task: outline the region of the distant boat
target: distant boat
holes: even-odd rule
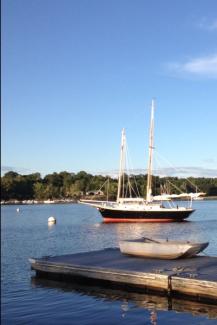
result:
[[[146,198],[140,197],[132,197],[132,190],[129,186],[130,197],[125,197],[125,189],[124,185],[125,179],[125,166],[126,142],[125,129],[122,130],[120,164],[118,182],[117,198],[116,202],[107,201],[103,201],[81,200],[80,202],[97,208],[101,214],[105,222],[164,222],[181,221],[189,217],[190,214],[194,211],[191,206],[192,202],[190,202],[190,207],[184,207],[171,205],[165,206],[160,202],[154,202],[152,194],[152,166],[154,143],[153,144],[154,130],[154,100],[152,100],[149,142],[148,171],[146,193]]]
[[[53,200],[48,199],[50,200],[44,200],[44,203],[47,204],[51,204],[55,203],[55,201]]]
[[[197,201],[200,200],[204,200],[204,197],[195,197],[192,199]]]
[[[190,193],[172,194],[166,194],[166,193],[159,195],[153,196],[153,200],[156,201],[162,201],[179,200],[188,200],[186,199],[195,200],[202,200],[205,198],[201,196],[204,195],[206,195],[206,193],[201,192],[199,193]]]
[[[153,196],[153,200],[156,201],[161,201],[180,200],[203,200],[206,193],[204,192],[198,192],[198,187],[194,185],[191,181],[187,180],[192,184],[190,185],[195,186],[196,190],[196,192],[186,193],[183,192],[179,194],[173,194],[167,193],[167,191],[162,192],[160,195],[157,195]],[[166,186],[161,186],[161,189],[164,189],[165,187]],[[181,189],[176,188],[179,190]],[[171,184],[173,185],[172,182]]]
[[[197,192],[196,190],[196,193],[189,193],[189,195],[192,199],[193,200],[203,200],[205,195],[207,194],[203,192]]]
[[[170,259],[187,258],[192,257],[204,250],[209,244],[208,242],[201,243],[188,241],[178,241],[158,240],[158,241],[147,238],[140,238],[142,239],[128,240],[124,240],[119,242],[120,249],[123,254],[138,256],[147,258]]]

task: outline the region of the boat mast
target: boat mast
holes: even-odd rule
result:
[[[120,161],[119,170],[118,184],[117,201],[118,203],[121,195],[121,187],[122,177],[124,183],[124,175],[125,155],[125,149],[126,139],[125,134],[125,130],[123,127],[122,131],[121,140]]]
[[[149,135],[149,149],[148,168],[147,182],[146,195],[146,201],[151,201],[152,187],[152,168],[153,152],[154,146],[153,148],[154,133],[153,135],[154,129],[154,112],[155,104],[154,99],[152,99],[151,112],[150,128]]]

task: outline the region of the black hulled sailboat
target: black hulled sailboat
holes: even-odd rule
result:
[[[125,129],[122,130],[120,164],[118,182],[117,200],[115,202],[109,201],[100,201],[82,200],[81,203],[90,205],[98,209],[102,216],[105,222],[163,222],[182,221],[187,218],[194,211],[190,205],[190,207],[172,206],[173,205],[164,206],[162,202],[154,202],[152,196],[152,166],[154,143],[153,144],[154,134],[154,100],[152,100],[151,111],[150,131],[149,138],[149,148],[148,171],[147,179],[146,198],[138,197],[134,198],[132,197],[124,198],[123,191],[125,162],[126,146],[126,142]]]

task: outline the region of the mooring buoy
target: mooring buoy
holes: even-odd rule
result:
[[[48,218],[48,224],[56,224],[56,219],[52,216]]]

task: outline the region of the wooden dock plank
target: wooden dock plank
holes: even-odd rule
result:
[[[174,292],[181,293],[188,295],[196,295],[200,297],[209,298],[213,297],[213,299],[217,299],[217,282],[201,280],[193,279],[189,279],[173,276],[171,282],[172,288],[170,289]]]
[[[159,274],[131,271],[126,271],[115,269],[102,268],[98,267],[97,268],[88,266],[88,267],[70,264],[71,265],[53,263],[36,261],[36,263],[32,263],[32,268],[37,271],[56,274],[63,274],[69,276],[78,276],[97,280],[114,282],[128,285],[132,285],[143,288],[147,288],[159,291],[167,291],[168,285],[168,276]]]
[[[110,248],[104,250],[74,254],[33,259],[30,260],[33,269],[39,272],[43,272],[49,274],[63,275],[81,277],[103,281],[109,281],[118,284],[123,284],[127,286],[132,286],[166,292],[169,294],[179,293],[197,297],[212,299],[217,301],[217,257],[200,256],[188,259],[170,260],[148,259],[123,255],[119,249]]]

